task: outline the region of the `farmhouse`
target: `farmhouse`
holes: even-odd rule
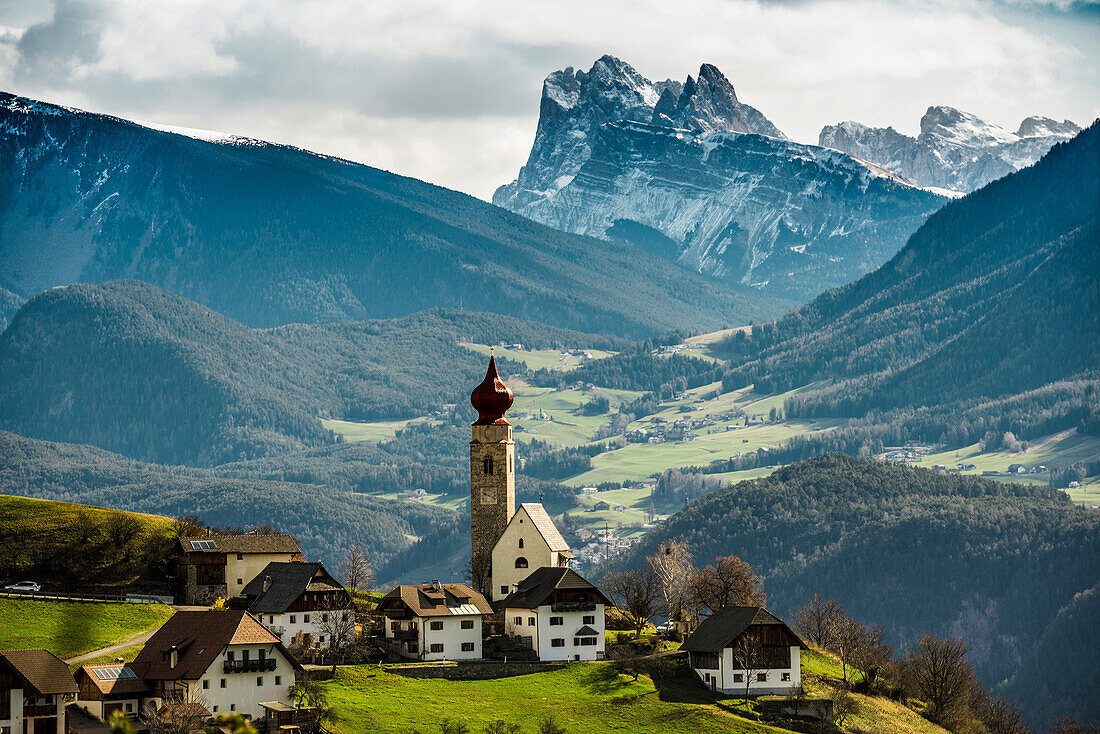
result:
[[[434,580],[431,584],[401,585],[393,589],[379,602],[378,611],[384,615],[385,637],[388,643],[404,657],[421,660],[444,660],[478,659],[482,657],[482,617],[492,613],[492,609],[482,594],[463,583],[442,583]]]
[[[760,607],[733,606],[723,608],[703,621],[679,649],[689,653],[689,665],[709,688],[726,693],[755,695],[772,694],[789,695],[800,689],[800,649],[805,646],[783,621]]]
[[[0,651],[0,730],[10,734],[65,734],[65,702],[75,697],[78,690],[75,680],[64,662],[45,649]]]
[[[352,598],[341,584],[327,572],[321,563],[295,563],[277,562],[269,564],[243,588],[242,594],[230,601],[230,608],[247,610],[284,643],[291,646],[312,647],[326,645],[330,635],[347,636],[355,629],[355,608]]]
[[[129,665],[113,664],[104,665],[83,665],[75,676],[79,691],[77,704],[99,719],[106,721],[115,711],[120,711],[130,716],[137,716],[142,712],[141,701],[151,696],[151,690]]]
[[[291,702],[290,690],[301,667],[278,639],[245,611],[237,610],[177,611],[148,641],[130,666],[149,688],[155,704],[179,702],[196,708],[201,707],[211,716],[221,712],[237,712],[254,719],[265,716],[263,702]]]
[[[240,594],[246,585],[270,563],[298,561],[302,560],[301,550],[293,537],[283,534],[247,534],[222,536],[214,535],[181,538],[178,542],[178,598],[186,605],[209,605],[219,598],[229,599]]]
[[[492,554],[493,583],[492,598],[494,602],[503,599],[536,568],[566,566],[573,557],[568,545],[541,503],[523,503],[512,517],[493,549]]]
[[[566,567],[543,567],[533,572],[499,605],[504,615],[505,632],[516,644],[533,649],[542,661],[588,661],[602,659],[604,655],[604,608],[610,602],[598,588],[575,571]]]

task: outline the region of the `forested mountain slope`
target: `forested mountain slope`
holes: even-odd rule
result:
[[[224,477],[209,470],[149,465],[95,448],[35,440],[0,431],[0,485],[5,493],[174,516],[199,515],[207,524],[246,527],[264,523],[296,536],[310,560],[322,559],[334,569],[352,542],[359,541],[378,563],[409,545],[409,537],[425,534],[441,523],[450,522],[453,512],[427,505],[386,500],[289,478],[273,479]]]
[[[482,343],[505,340],[536,346],[617,347],[627,343],[614,337],[596,337],[501,316],[437,310],[391,320],[321,325],[291,325],[265,330],[253,330],[181,297],[139,281],[118,281],[99,285],[75,285],[51,290],[26,303],[0,338],[0,428],[47,440],[90,444],[152,462],[210,465],[334,442],[318,418],[382,419],[420,416],[447,403],[464,403],[470,387],[483,377],[485,358],[456,344],[463,339]]]
[[[1079,612],[1062,611],[1078,593],[1090,592],[1100,580],[1100,514],[1074,506],[1060,491],[953,475],[831,454],[781,468],[767,478],[737,484],[692,502],[660,528],[648,534],[629,562],[638,564],[666,538],[683,538],[690,546],[697,564],[711,563],[717,555],[737,554],[761,574],[771,610],[784,615],[816,593],[839,599],[851,615],[864,622],[881,624],[895,648],[925,631],[964,638],[970,646],[973,663],[989,685],[998,685],[1015,674],[1017,698],[1036,722],[1057,710],[1084,720],[1100,716],[1095,698],[1085,695],[1066,704],[1058,686],[1037,687],[1034,675],[1019,668],[1021,660],[1041,660],[1047,670],[1053,660],[1073,658],[1081,646]],[[1096,666],[1082,665],[1075,672],[1084,677],[1080,690],[1095,690],[1100,681]]]
[[[642,336],[679,327],[702,328],[778,316],[785,304],[749,291],[736,291],[630,247],[564,234],[465,195],[366,166],[285,146],[229,136],[207,141],[152,129],[129,122],[0,93],[0,286],[25,298],[56,285],[134,278],[159,285],[251,326],[393,317],[435,307],[486,310],[587,331]]]
[[[736,334],[727,344],[734,368],[723,379],[727,389],[754,383],[763,390],[784,390],[818,381],[826,386],[788,402],[788,414],[863,417],[871,411],[909,411],[948,404],[956,414],[999,400],[1008,426],[1018,423],[1022,431],[1041,424],[1044,432],[1074,427],[1098,411],[1094,372],[1100,364],[1100,123],[1096,123],[1072,140],[1055,146],[1042,161],[949,204],[928,219],[892,261],[850,285],[829,291],[774,323],[757,326],[748,334]],[[1052,414],[1053,401],[1038,403],[1019,395],[1048,396],[1056,391],[1066,398]],[[977,440],[964,429],[949,444]],[[923,436],[936,442],[940,434]]]

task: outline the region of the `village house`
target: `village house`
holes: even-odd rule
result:
[[[708,688],[730,694],[762,695],[767,694],[791,695],[801,688],[800,665],[800,649],[805,646],[783,621],[759,606],[733,606],[723,608],[704,620],[679,649],[689,654],[689,664]]]
[[[262,703],[275,701],[292,702],[290,690],[301,667],[275,635],[243,610],[177,611],[146,643],[129,667],[149,686],[151,702],[162,711],[169,705],[180,704],[205,710],[205,717],[233,711],[256,720],[266,715]]]
[[[566,567],[542,567],[530,574],[499,606],[503,611],[505,632],[516,644],[533,649],[541,661],[590,661],[604,658],[605,644],[604,609],[610,602],[598,588],[575,571]]]
[[[355,607],[353,600],[342,584],[328,573],[321,563],[295,563],[277,562],[270,563],[244,587],[240,596],[230,600],[230,608],[247,610],[285,644],[296,648],[325,647],[331,635],[354,637]]]
[[[484,596],[464,583],[442,583],[434,580],[431,584],[401,585],[392,590],[379,602],[378,610],[384,617],[385,638],[392,648],[405,657],[420,660],[451,660],[480,659],[482,655],[482,617],[493,613]]]
[[[492,552],[492,602],[502,600],[535,569],[547,566],[551,567],[566,566],[573,557],[568,545],[541,503],[523,503],[509,521]]]
[[[77,685],[65,662],[46,650],[45,649],[0,651],[0,731],[4,734],[66,734],[65,703],[75,697],[78,691]]]
[[[84,709],[97,718],[106,721],[115,711],[120,711],[129,716],[137,716],[142,712],[141,701],[151,696],[151,690],[129,665],[114,663],[116,664],[88,665],[82,666],[75,676],[79,691],[77,705]]]
[[[302,561],[301,551],[294,537],[283,534],[245,534],[220,536],[212,535],[181,538],[178,542],[177,575],[179,585],[178,596],[181,604],[209,606],[219,598],[227,599],[239,595],[245,586],[271,562]]]

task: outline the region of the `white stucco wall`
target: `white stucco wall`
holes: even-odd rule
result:
[[[262,571],[270,562],[290,562],[295,554],[288,553],[247,553],[239,554],[244,557],[238,561],[238,553],[228,552],[226,556],[226,568],[225,573],[228,596],[233,597],[238,596],[246,585]]]
[[[790,646],[791,668],[775,668],[764,671],[755,671],[749,682],[748,695],[784,694],[790,694],[801,685],[800,648],[796,646]],[[745,671],[739,667],[734,661],[732,648],[727,647],[721,652],[719,669],[694,668],[696,673],[706,686],[732,694],[745,694],[744,676],[740,682],[735,681],[736,674],[746,675]],[[765,673],[768,680],[762,682],[757,680],[755,674],[760,672]],[[789,674],[790,681],[782,681],[783,673]],[[708,674],[714,685],[707,679]]]
[[[591,661],[604,658],[605,644],[604,605],[597,603],[595,611],[553,612],[548,604],[534,610],[524,609],[505,609],[504,614],[506,635],[532,637],[532,646],[541,661]],[[593,619],[586,624],[598,632],[596,645],[575,645],[576,632],[585,625],[586,616]],[[564,646],[554,647],[551,641],[556,638],[564,639]],[[551,618],[562,617],[562,625],[551,625]],[[532,617],[537,624],[530,625]],[[521,618],[521,624],[516,623],[517,618]]]
[[[538,568],[558,565],[557,553],[552,551],[532,521],[525,509],[521,506],[510,521],[493,550],[492,557],[492,601],[503,600],[512,590],[514,585],[519,584]],[[528,561],[527,568],[515,568],[515,560],[521,557]],[[519,548],[519,542],[522,538],[524,548]]]
[[[263,702],[276,701],[291,702],[290,689],[295,681],[295,671],[289,660],[272,645],[231,645],[218,654],[203,676],[198,681],[188,681],[187,684],[195,696],[201,699],[212,714],[235,711],[258,720],[264,716],[264,710],[259,704]],[[249,659],[258,660],[260,650],[264,651],[265,657],[276,659],[275,670],[245,672],[224,672],[223,663],[228,659],[228,653],[233,651],[235,660],[241,660],[246,649],[249,653]],[[203,681],[207,681],[207,687],[203,688]],[[257,684],[257,679],[262,679],[262,684]],[[225,687],[220,684],[224,679]]]
[[[424,617],[417,617],[410,620],[395,619],[387,617],[385,621],[385,635],[392,640],[395,636],[391,626],[395,621],[401,630],[408,630],[411,625],[415,625],[417,630],[417,652],[406,656],[426,661],[439,660],[479,659],[483,656],[482,639],[482,615],[477,615],[460,615]],[[430,652],[432,644],[443,644],[442,652]],[[473,643],[473,651],[462,651],[462,643]],[[442,623],[442,630],[431,630],[432,622]],[[462,629],[462,621],[472,622],[472,629]]]
[[[10,717],[7,719],[0,719],[0,727],[11,727],[11,734],[22,734],[23,730],[23,691],[19,688],[10,689]]]
[[[339,613],[350,614],[354,624],[355,612],[352,608],[347,610],[313,610],[302,612],[256,615],[263,625],[279,637],[284,645],[290,645],[296,636],[303,633],[311,635],[316,644],[323,633],[320,628],[322,621],[322,615]],[[325,640],[319,644],[323,647],[328,641],[325,634]],[[309,622],[305,619],[308,614]]]

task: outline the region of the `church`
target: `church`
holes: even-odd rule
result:
[[[515,448],[511,425],[504,415],[514,402],[514,394],[498,375],[495,358],[491,355],[485,379],[473,390],[470,401],[478,413],[470,444],[471,584],[504,613],[507,635],[535,650],[541,660],[600,660],[604,653],[604,607],[611,603],[599,589],[567,566],[573,557],[568,544],[541,503],[523,503],[516,509],[515,470]]]

